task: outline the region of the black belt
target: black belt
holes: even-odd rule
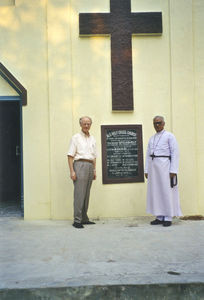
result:
[[[156,155],[152,154],[149,156],[152,157],[152,161],[154,158],[163,157],[169,158],[169,160],[171,160],[171,156],[160,155]]]

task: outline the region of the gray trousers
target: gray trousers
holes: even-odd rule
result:
[[[85,222],[89,220],[87,213],[88,209],[90,192],[91,187],[94,174],[94,167],[92,163],[80,161],[75,161],[74,164],[74,168],[76,175],[77,179],[74,182],[74,222],[81,223],[81,222]]]

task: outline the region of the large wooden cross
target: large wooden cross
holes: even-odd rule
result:
[[[131,13],[131,0],[110,0],[110,13],[79,13],[79,27],[80,35],[111,35],[111,57],[112,79],[112,110],[134,110],[133,99],[133,91],[132,68],[132,34],[143,35],[160,35],[162,32],[162,12],[149,12]]]

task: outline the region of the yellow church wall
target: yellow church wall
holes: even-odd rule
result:
[[[101,138],[100,126],[111,124],[143,124],[144,155],[146,150],[147,141],[150,135],[154,133],[152,125],[152,118],[156,113],[165,114],[168,122],[170,110],[169,72],[165,71],[169,69],[169,42],[168,37],[152,37],[148,36],[144,37],[133,37],[132,41],[133,47],[133,66],[134,94],[135,108],[134,112],[112,112],[111,93],[111,78],[110,37],[79,37],[78,13],[83,12],[109,12],[109,1],[94,1],[95,5],[82,1],[72,1],[72,21],[72,65],[74,86],[73,87],[73,133],[79,132],[78,118],[82,115],[89,115],[93,117],[93,124],[91,132],[96,137],[98,146],[97,173],[97,180],[93,183],[90,201],[89,215],[93,217],[125,217],[145,214],[145,207],[146,183],[112,184],[102,185]],[[166,3],[159,1],[151,1],[151,10],[156,11],[161,10],[168,15],[168,7]],[[168,33],[168,19],[164,19],[164,23],[165,33]],[[148,10],[148,2],[144,5],[141,0],[138,5],[143,5],[143,11]],[[132,5],[137,9],[137,1],[132,1]],[[158,74],[157,70],[161,68],[161,72]]]
[[[48,109],[47,76],[46,11],[46,1],[33,1],[15,0],[15,6],[0,7],[0,60],[6,67],[22,84],[28,90],[28,105],[23,108],[23,155],[24,189],[24,199],[25,219],[46,218],[50,217],[49,163],[50,159],[49,154],[49,113]]]
[[[21,46],[18,52],[22,53],[18,57],[19,64],[24,64],[21,67],[23,77],[21,81],[27,89],[28,93],[28,105],[23,110],[23,129],[24,151],[24,190],[25,208],[24,213],[26,219],[45,218],[50,218],[50,162],[49,139],[49,107],[47,85],[48,87],[47,76],[47,51],[46,10],[46,1],[30,1],[16,0],[16,19],[21,21],[19,39],[17,44]]]
[[[3,7],[7,6],[11,6],[15,5],[15,0],[1,0],[0,3],[0,7],[3,6],[1,7],[5,6]]]
[[[199,212],[198,201],[198,188],[197,184],[198,180],[197,173],[197,154],[196,123],[195,102],[194,91],[195,87],[194,56],[194,40],[193,27],[194,17],[192,13],[193,9],[193,1],[189,0],[180,0],[182,1],[170,0],[170,24],[171,28],[170,32],[171,42],[171,54],[170,58],[171,62],[171,84],[170,82],[172,105],[172,130],[175,133],[179,143],[180,157],[180,161],[179,184],[182,210],[184,214],[196,214]]]
[[[139,215],[145,215],[145,207],[146,183],[111,185],[103,185],[101,175],[101,155],[100,126],[104,124],[143,124],[144,155],[149,137],[154,133],[152,126],[152,117],[157,114],[164,115],[166,120],[166,129],[172,131],[177,137],[180,150],[180,166],[179,181],[182,210],[184,214],[195,214],[199,212],[198,199],[196,148],[196,131],[194,93],[194,67],[193,22],[192,15],[193,5],[192,1],[136,1],[132,1],[132,11],[162,11],[163,17],[163,34],[159,37],[133,37],[132,41],[133,53],[133,71],[135,111],[130,113],[111,112],[111,86],[110,37],[78,37],[78,13],[83,12],[109,12],[108,1],[94,1],[94,5],[83,1],[72,2],[72,47],[73,95],[73,114],[74,120],[73,133],[78,132],[78,117],[87,113],[92,116],[94,121],[92,132],[96,137],[99,148],[99,155],[97,165],[98,179],[93,185],[89,212],[95,217],[113,217]],[[192,124],[186,121],[190,118],[192,119]]]
[[[73,184],[70,178],[66,155],[72,135],[80,131],[79,116],[88,115],[94,120],[91,132],[96,138],[98,147],[97,170],[97,180],[93,182],[90,199],[89,216],[95,218],[142,216],[146,214],[146,183],[102,184],[101,137],[101,125],[122,124],[143,124],[143,146],[144,158],[149,137],[154,134],[152,119],[155,115],[164,115],[166,122],[166,130],[172,131],[178,139],[180,154],[179,184],[182,210],[184,214],[204,213],[203,160],[204,140],[202,133],[204,105],[203,100],[203,76],[204,72],[203,55],[204,46],[202,23],[204,12],[204,3],[200,0],[131,0],[132,12],[141,11],[162,11],[163,21],[163,34],[159,36],[132,36],[132,47],[134,102],[134,112],[112,112],[110,37],[79,37],[79,12],[109,12],[109,0],[39,0],[15,0],[15,6],[0,7],[0,60],[24,86],[28,92],[28,105],[23,108],[24,194],[26,219],[73,219]],[[0,93],[15,93],[0,78]]]
[[[52,0],[48,2],[47,16],[48,24],[48,68],[49,90],[50,129],[50,156],[51,176],[50,180],[51,184],[51,218],[58,219],[66,219],[72,217],[72,183],[69,179],[68,167],[66,154],[68,146],[69,140],[73,132],[72,105],[72,87],[74,83],[72,81],[72,64],[71,60],[72,56],[71,39],[71,33],[70,28],[72,20],[70,1],[58,1]]]
[[[204,49],[204,31],[203,24],[204,8],[204,4],[202,0],[196,0],[194,4],[193,17],[194,15],[194,34],[195,56],[194,60],[195,68],[195,96],[196,118],[196,122],[197,154],[197,168],[198,166],[197,174],[197,178],[198,184],[197,186],[199,198],[198,206],[199,204],[199,213],[204,215],[204,171],[203,173],[204,167],[204,136],[203,132],[204,124],[204,68],[204,61],[203,57]]]
[[[17,92],[12,88],[11,87],[0,75],[0,96],[18,96]]]

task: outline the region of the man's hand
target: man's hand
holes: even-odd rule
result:
[[[93,180],[96,180],[96,170],[94,170],[94,173]]]
[[[145,173],[145,178],[148,179],[148,173]]]
[[[170,173],[170,178],[174,178],[172,177],[176,176],[176,173]]]
[[[68,155],[68,163],[70,171],[70,177],[73,181],[77,181],[75,180],[77,179],[76,174],[74,170],[73,165],[74,157]]]
[[[74,181],[76,181],[77,177],[76,178],[76,174],[74,170],[70,175],[70,178]]]

